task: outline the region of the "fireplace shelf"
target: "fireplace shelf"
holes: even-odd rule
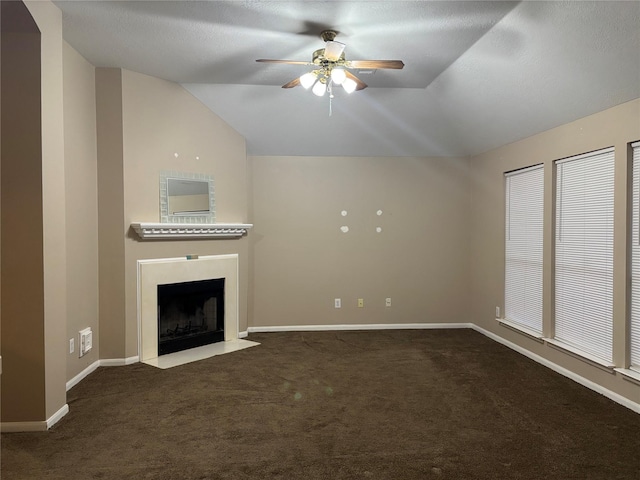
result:
[[[246,234],[253,224],[223,224],[219,223],[213,224],[149,223],[132,223],[131,226],[142,240],[162,240],[203,239],[228,238],[237,238]]]

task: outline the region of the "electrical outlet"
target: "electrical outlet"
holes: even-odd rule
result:
[[[364,307],[364,300],[361,298],[359,298],[358,301],[358,307],[360,308]]]
[[[341,308],[341,299],[339,298],[335,298],[334,301],[334,305],[336,309]]]
[[[385,306],[387,307],[391,307],[391,299],[392,298],[388,297],[385,300]]]
[[[500,318],[500,307],[498,306],[496,306],[496,318]]]
[[[74,340],[74,338],[70,338],[72,339],[69,339],[69,354],[74,353],[75,349]]]

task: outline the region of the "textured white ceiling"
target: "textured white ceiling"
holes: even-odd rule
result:
[[[640,97],[640,1],[611,2],[383,1],[245,1],[126,1],[55,1],[63,12],[65,39],[94,65],[124,68],[178,82],[246,137],[249,155],[452,156],[476,154],[635,98]],[[404,70],[378,70],[371,75],[360,75],[370,88],[349,95],[337,88],[330,117],[328,97],[319,98],[301,88],[283,89],[279,87],[307,70],[304,66],[255,63],[258,58],[310,60],[312,52],[324,45],[318,34],[328,27],[339,31],[338,40],[346,44],[346,59],[401,59],[406,64]]]

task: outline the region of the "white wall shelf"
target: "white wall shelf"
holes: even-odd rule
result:
[[[196,239],[237,238],[246,234],[253,224],[202,224],[158,223],[137,223],[131,223],[131,226],[142,240],[171,240]]]

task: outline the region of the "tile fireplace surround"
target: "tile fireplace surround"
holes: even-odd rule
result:
[[[224,336],[225,342],[237,340],[239,327],[238,294],[239,290],[238,257],[237,253],[228,255],[204,256],[189,260],[183,257],[143,260],[138,260],[138,310],[139,354],[141,362],[152,362],[158,358],[158,334],[157,285],[221,278],[225,278],[225,291],[224,295],[225,305]]]

